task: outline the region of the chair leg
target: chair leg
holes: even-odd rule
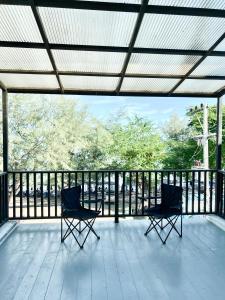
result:
[[[161,220],[157,223],[156,221],[156,224],[153,226],[155,227],[153,227],[157,234],[163,244],[167,243],[166,242],[166,238],[164,241],[162,238],[160,234],[157,229],[157,225],[159,225],[160,228],[159,222],[161,221]]]
[[[72,219],[72,221],[68,221],[70,220],[65,218],[64,221],[65,219],[65,223],[66,223],[68,228],[67,229],[63,237],[63,241],[64,240],[71,234],[73,230],[76,230],[79,234],[79,229],[78,231],[77,227],[80,221],[75,225],[73,223],[75,219]]]
[[[149,216],[149,219],[151,222],[144,235],[148,236],[146,235],[151,231],[157,227],[155,226],[159,226],[161,229],[161,226],[159,225],[161,221],[161,219],[158,220],[160,221],[157,221],[152,217]]]
[[[82,231],[81,226],[81,221],[79,221],[79,235]]]
[[[159,229],[163,230],[164,229],[163,224],[163,218],[161,221],[161,228]]]
[[[177,232],[180,237],[182,237],[182,215],[176,215],[172,219],[168,218],[165,220],[167,220],[167,224],[163,226],[162,219],[159,219],[159,221],[156,221],[153,217],[149,216],[150,224],[145,233],[146,237],[148,233],[154,229],[158,236],[164,245],[166,242],[170,234],[173,229]],[[171,227],[168,232],[164,240],[163,238],[162,238],[159,231],[158,232],[157,225],[161,230],[168,226],[169,224]],[[175,225],[176,225],[177,219],[178,221],[179,216],[181,216],[181,232],[178,231]]]
[[[61,222],[61,239],[62,243],[70,234],[72,234],[77,243],[81,249],[82,249],[86,241],[88,236],[90,233],[91,231],[99,240],[100,238],[97,234],[93,228],[94,223],[96,219],[96,218],[90,220],[92,221],[81,219],[74,225],[73,223],[75,219],[71,219],[73,220],[71,221],[65,217],[64,220],[68,228],[67,229],[64,235],[63,236],[62,227],[62,219]],[[84,239],[82,243],[80,243],[74,233],[74,231],[75,229],[78,233],[79,234],[84,231],[85,227],[86,229],[88,226],[88,230]],[[84,224],[83,228],[81,228],[81,222],[84,222]],[[77,228],[79,225],[79,229]]]
[[[176,231],[180,238],[181,236],[182,238],[182,224],[181,227],[181,232],[179,232],[175,225],[176,225],[176,223],[179,218],[179,216],[180,216],[182,215],[177,215],[175,221],[173,222],[174,219],[171,220],[170,218],[167,219],[173,230],[174,229]]]
[[[150,224],[145,233],[144,234],[146,237],[150,231],[154,228],[154,219],[153,218],[149,216]]]
[[[63,239],[65,240],[70,234],[72,234],[75,240],[81,249],[84,247],[82,246],[84,245],[80,244],[73,231],[74,230],[76,229],[76,224],[74,227],[73,223],[74,219],[70,222],[69,220],[65,218],[65,223],[67,224],[68,228],[65,234],[64,235]],[[72,229],[70,228],[73,227]]]
[[[180,237],[182,237],[183,225],[183,215],[181,213],[181,227],[180,228],[181,232]]]
[[[92,219],[89,223],[89,221],[85,222],[84,220],[84,223],[87,224],[85,225],[89,227],[92,232],[97,238],[98,239],[100,239],[100,235],[99,237],[96,232],[93,228],[93,226],[95,222],[96,218],[92,220],[94,221],[93,222],[91,226]]]
[[[153,220],[151,219],[150,218],[149,216],[150,223],[151,222],[149,226],[144,234],[146,237],[148,233],[152,230],[151,227],[153,223]]]
[[[166,242],[172,230],[175,229],[174,225],[171,225],[171,223],[170,223],[171,227],[165,239],[164,239],[163,244],[166,244]],[[177,218],[175,222],[177,221]],[[170,222],[170,221],[169,221]]]
[[[61,242],[63,242],[64,241],[63,236],[63,219],[61,216]]]
[[[84,245],[90,232],[91,232],[92,227],[94,223],[95,219],[89,222],[92,223],[88,225],[89,228],[85,238],[82,244],[82,248],[81,246],[82,249]],[[86,225],[86,222],[85,223]]]

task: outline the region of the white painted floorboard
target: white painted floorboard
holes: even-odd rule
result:
[[[62,245],[60,241],[60,223],[35,223],[29,222],[19,224],[15,230],[0,247],[0,300],[7,300],[29,300],[49,299],[68,300],[72,299],[81,300],[178,300],[225,300],[223,288],[225,275],[225,232],[211,223],[207,221],[205,217],[184,217],[183,236],[181,240],[174,231],[168,240],[166,245],[162,245],[157,235],[152,232],[145,238],[144,234],[149,222],[145,219],[134,219],[121,220],[119,224],[115,224],[112,220],[96,220],[95,229],[102,238],[98,241],[92,233],[86,243],[83,250],[80,250],[71,236]]]

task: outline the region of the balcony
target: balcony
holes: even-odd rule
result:
[[[18,221],[17,229],[0,245],[0,299],[125,299],[217,299],[224,299],[223,287],[225,274],[225,261],[224,257],[225,235],[223,231],[209,222],[208,218],[225,218],[225,177],[222,168],[222,98],[225,94],[224,42],[225,38],[224,26],[225,12],[222,1],[205,1],[199,4],[192,3],[166,6],[160,1],[81,1],[3,0],[0,6],[0,86],[2,93],[3,169],[5,173],[0,174],[0,229],[9,221]],[[76,95],[165,97],[190,98],[196,97],[217,99],[216,154],[216,170],[139,170],[37,171],[13,171],[9,169],[8,93],[61,94]],[[83,250],[79,250],[71,238],[60,244],[61,188],[80,185],[82,189],[81,202],[83,206],[93,208],[87,201],[99,198],[103,200],[101,212],[96,224],[101,240],[97,242],[93,236],[89,238]],[[184,234],[182,240],[173,234],[164,247],[154,233],[144,236],[147,225],[145,209],[159,202],[162,182],[181,186],[183,191]]]

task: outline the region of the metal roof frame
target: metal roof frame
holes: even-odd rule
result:
[[[178,49],[144,48],[135,47],[135,43],[143,18],[145,14],[160,14],[194,16],[216,18],[225,18],[225,10],[202,8],[153,5],[148,5],[148,0],[142,0],[142,4],[130,4],[93,1],[67,0],[52,0],[48,1],[40,0],[0,0],[0,4],[30,6],[37,24],[40,33],[44,43],[19,42],[13,41],[0,41],[0,47],[26,48],[39,49],[45,49],[47,53],[53,69],[53,71],[21,70],[4,70],[0,68],[0,73],[20,74],[55,75],[58,82],[59,88],[54,90],[22,88],[8,88],[8,92],[35,93],[55,93],[97,95],[114,95],[146,96],[195,97],[219,97],[225,94],[225,87],[213,93],[174,93],[185,79],[190,79],[225,80],[225,76],[191,76],[192,72],[209,56],[221,57],[225,57],[225,51],[215,51],[215,49],[225,38],[225,33],[206,51],[200,50]],[[37,7],[48,7],[91,10],[127,12],[138,13],[138,15],[131,39],[128,47],[101,46],[93,45],[57,44],[49,43],[45,29],[38,11]],[[121,73],[80,72],[60,71],[57,69],[52,50],[63,50],[109,52],[122,52],[126,54]],[[161,74],[129,74],[126,72],[130,58],[133,53],[180,55],[200,56],[199,59],[187,73],[183,75]],[[68,75],[114,77],[120,77],[117,87],[115,91],[97,91],[69,90],[64,88],[59,75]],[[168,93],[138,92],[124,92],[120,91],[124,78],[162,78],[179,79],[179,81]]]
[[[119,96],[140,97],[167,97],[178,98],[182,97],[203,98],[218,98],[218,96],[214,94],[206,93],[196,93],[192,94],[188,93],[183,93],[171,94],[159,92],[147,92],[149,93],[143,92],[121,92],[120,91]],[[64,94],[67,95],[80,95],[101,96],[118,96],[118,93],[116,91],[110,92],[112,91],[100,91],[78,90],[64,89]],[[61,94],[61,90],[59,89],[30,89],[16,88],[9,88],[7,89],[8,93],[17,93],[36,94]]]
[[[131,12],[135,13],[139,13],[142,4],[130,4],[126,3],[110,2],[87,1],[73,0],[37,0],[1,0],[0,4],[30,6],[33,2],[35,6],[42,7],[66,8],[73,9],[96,10],[105,11]],[[225,18],[225,10],[215,9],[202,8],[186,7],[173,6],[153,5],[149,5],[146,8],[145,13],[152,14],[161,14],[176,15],[199,16],[212,17],[221,18]]]
[[[142,0],[142,4],[140,8],[140,9],[133,32],[130,42],[128,51],[126,56],[124,62],[121,73],[121,76],[118,85],[116,89],[116,93],[119,94],[126,72],[134,46],[140,29],[145,12],[147,9],[149,0]]]
[[[56,77],[60,88],[62,93],[63,93],[63,86],[60,79],[58,72],[53,55],[52,54],[51,49],[50,49],[48,40],[43,24],[37,9],[35,5],[34,0],[31,0],[31,5],[32,11],[38,27],[39,31],[44,42],[45,48],[48,54],[49,59],[51,63]]]
[[[157,54],[180,55],[184,55],[203,56],[205,55],[210,56],[221,57],[225,56],[225,51],[211,51],[209,54],[209,51],[203,50],[179,49],[157,48],[149,48],[133,47],[132,53],[145,54]],[[129,51],[129,47],[104,46],[94,45],[86,45],[64,44],[48,43],[48,45],[51,50],[66,50],[85,51],[108,52],[115,52],[121,53]],[[46,47],[44,43],[25,42],[11,41],[0,41],[0,47],[19,48],[45,49]]]

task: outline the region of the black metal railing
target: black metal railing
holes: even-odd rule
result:
[[[1,225],[6,221],[8,220],[8,202],[7,185],[7,174],[5,173],[0,173],[0,225]]]
[[[225,219],[225,171],[221,171],[223,170],[219,171],[218,170],[217,177],[217,184],[216,191],[218,202],[217,201],[216,213],[221,217]]]
[[[184,214],[211,214],[216,212],[215,190],[216,170],[154,170],[142,171],[138,170],[124,171],[106,170],[102,171],[21,171],[8,172],[9,188],[9,219],[16,219],[45,218],[58,218],[61,214],[61,210],[60,193],[62,188],[70,187],[78,185],[82,186],[81,199],[82,204],[91,208],[93,204],[86,204],[85,200],[95,199],[99,198],[103,199],[101,214],[102,217],[114,217],[117,222],[119,217],[134,216],[143,216],[145,209],[155,204],[160,202],[161,185],[163,182],[176,185],[183,187],[183,210]]]

